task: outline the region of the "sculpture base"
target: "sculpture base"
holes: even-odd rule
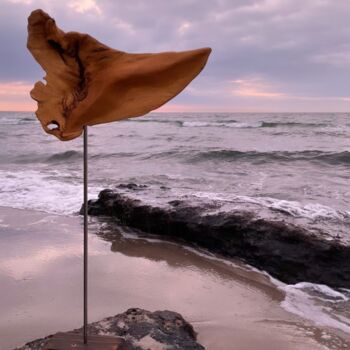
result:
[[[82,334],[70,332],[65,333],[58,333],[51,337],[43,348],[43,350],[107,350],[117,350],[120,345],[124,343],[124,339],[116,337],[108,336],[104,336],[94,335],[88,336],[88,343],[86,344],[83,343],[83,338]]]

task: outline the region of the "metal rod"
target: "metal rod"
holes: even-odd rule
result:
[[[88,312],[88,253],[88,135],[87,126],[84,126],[84,157],[83,155],[84,161],[84,260],[84,287],[83,285],[84,293],[84,324],[83,328],[84,338],[84,344],[87,344],[87,334]]]

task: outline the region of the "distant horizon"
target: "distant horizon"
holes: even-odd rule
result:
[[[275,111],[214,111],[216,110],[208,111],[160,111],[156,110],[148,113],[143,116],[145,116],[152,113],[159,114],[185,113],[194,113],[205,114],[209,113],[228,114],[284,114],[350,114],[350,111],[345,112],[337,111],[336,112],[332,111]],[[37,111],[25,110],[0,110],[0,113],[34,113]],[[137,117],[131,117],[130,119],[139,118]]]

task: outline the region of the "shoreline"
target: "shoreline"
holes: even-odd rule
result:
[[[177,244],[150,240],[136,236],[134,232],[116,227],[114,222],[101,221],[96,218],[90,218],[89,244],[90,248],[89,262],[91,270],[90,300],[91,306],[90,321],[98,320],[123,311],[129,307],[138,306],[149,310],[168,309],[181,313],[193,326],[198,333],[198,342],[209,349],[226,350],[234,344],[239,348],[280,348],[304,350],[315,350],[334,343],[339,344],[338,349],[345,349],[350,343],[350,335],[330,328],[318,326],[304,318],[291,314],[280,306],[286,295],[274,285],[267,276],[257,271],[250,271],[233,262],[229,264],[208,258],[201,254],[192,252]],[[20,210],[0,207],[1,223],[11,228],[11,233],[3,225],[1,233],[8,232],[0,235],[3,259],[0,278],[4,281],[3,288],[10,299],[0,299],[0,307],[4,315],[0,323],[1,345],[5,349],[11,349],[31,340],[62,330],[77,328],[81,323],[80,310],[81,291],[79,282],[81,277],[82,230],[81,218],[59,216],[27,210]],[[47,285],[51,285],[53,293],[47,293]],[[30,265],[24,261],[33,261]]]
[[[350,246],[343,245],[335,241],[328,241],[311,234],[301,227],[282,221],[263,219],[255,217],[254,212],[242,211],[206,213],[206,206],[195,206],[179,200],[169,201],[167,206],[150,205],[114,190],[106,189],[100,192],[97,200],[89,200],[88,207],[88,213],[92,216],[105,216],[115,218],[119,223],[147,233],[189,244],[195,245],[227,258],[239,258],[250,265],[267,272],[272,276],[288,284],[293,284],[301,282],[309,282],[328,285],[333,288],[343,288],[350,289]]]

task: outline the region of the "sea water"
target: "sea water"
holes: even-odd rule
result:
[[[89,127],[89,198],[96,198],[99,191],[104,188],[112,188],[121,183],[134,183],[147,186],[142,193],[142,199],[153,204],[181,198],[193,203],[212,201],[220,202],[225,210],[241,208],[255,210],[258,214],[271,219],[282,219],[304,227],[315,234],[322,235],[324,239],[337,240],[344,244],[350,244],[350,213],[349,204],[350,154],[349,145],[350,129],[349,114],[270,114],[171,113],[165,114],[153,114],[140,118],[105,125]],[[0,112],[0,205],[11,208],[28,209],[66,216],[76,215],[82,203],[82,137],[66,143],[44,133],[33,113]],[[328,287],[301,282],[295,285],[287,285],[275,280],[277,286],[287,294],[281,304],[285,309],[322,325],[329,326],[350,333],[350,291],[343,289],[336,291]]]

